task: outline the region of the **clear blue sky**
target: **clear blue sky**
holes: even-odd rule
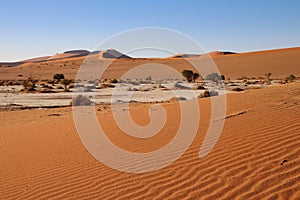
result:
[[[110,36],[129,29],[144,27],[160,27],[173,29],[184,33],[195,39],[208,51],[219,50],[227,50],[240,52],[279,48],[300,46],[300,0],[227,0],[213,1],[189,0],[185,1],[169,0],[93,0],[64,0],[28,0],[24,1],[11,0],[1,1],[0,24],[0,61],[13,61],[33,57],[53,54],[72,49],[93,49],[98,44]]]

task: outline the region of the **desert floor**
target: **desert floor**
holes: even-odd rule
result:
[[[110,168],[97,161],[86,149],[79,138],[73,121],[72,108],[25,110],[0,112],[0,199],[299,199],[300,191],[300,83],[292,83],[283,85],[228,94],[227,99],[227,115],[224,128],[221,136],[213,150],[203,159],[198,159],[198,154],[209,123],[210,115],[210,98],[199,99],[201,117],[199,130],[194,141],[188,150],[176,161],[167,167],[153,172],[138,174],[121,172]],[[123,134],[114,122],[111,111],[109,106],[97,105],[97,114],[99,122],[112,141],[120,147],[129,151],[142,152],[150,152],[166,145],[174,136],[177,130],[180,118],[179,102],[162,103],[168,115],[167,122],[162,132],[148,139],[139,139]],[[131,105],[130,111],[133,118],[139,125],[146,125],[150,121],[148,111],[151,104],[136,103]]]

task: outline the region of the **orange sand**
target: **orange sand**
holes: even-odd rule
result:
[[[114,170],[100,163],[89,154],[81,142],[75,128],[70,108],[32,110],[12,111],[0,111],[0,199],[297,199],[300,195],[300,105],[300,87],[299,83],[285,85],[248,91],[240,93],[229,94],[227,101],[227,116],[222,134],[214,149],[203,159],[198,159],[198,153],[208,125],[210,113],[210,98],[199,100],[201,115],[199,131],[193,143],[186,153],[178,160],[169,166],[158,171],[142,174],[130,174]],[[171,140],[178,127],[179,106],[177,102],[163,103],[168,115],[167,125],[160,134],[148,139],[135,139],[123,134],[114,123],[109,109],[102,106],[96,106],[102,110],[97,112],[99,120],[113,142],[123,148],[131,151],[146,152],[160,148]],[[148,111],[150,104],[133,104],[130,109],[132,117],[137,123],[144,125],[149,122]],[[284,164],[280,165],[283,160],[288,160]]]

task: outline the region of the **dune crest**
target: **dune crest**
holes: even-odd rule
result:
[[[52,56],[47,59],[48,60],[56,60],[61,59],[72,58],[77,57],[86,56],[91,52],[84,50],[69,50],[71,51],[66,51],[63,53],[59,53]]]
[[[99,52],[98,59],[110,59],[125,58],[132,58],[124,54],[119,52],[119,51],[112,49],[106,49],[108,50],[101,51]]]
[[[145,64],[162,64],[172,67],[180,72],[185,69],[189,69],[193,70],[192,64],[197,67],[206,66],[212,64],[211,60],[216,64],[221,74],[225,75],[226,78],[237,79],[242,77],[253,78],[264,77],[264,74],[269,72],[272,73],[272,78],[278,78],[283,79],[292,74],[299,78],[300,74],[300,69],[299,65],[300,61],[300,47],[296,48],[290,48],[264,51],[243,53],[228,53],[213,52],[200,56],[197,54],[183,54],[182,56],[187,58],[177,57],[176,59],[172,58],[159,58],[161,59],[146,58],[116,59],[106,71],[103,78],[117,79],[129,70],[137,66]],[[54,73],[63,73],[69,78],[74,78],[80,66],[88,56],[82,56],[76,52],[71,51],[70,53],[60,54],[54,56],[49,60],[38,60],[38,62],[29,62],[0,63],[0,79],[23,79],[23,77],[28,77],[33,71],[37,77],[38,76],[44,79],[52,79]],[[90,55],[100,60],[120,58],[131,58],[115,50],[105,50],[101,51],[90,52]],[[24,75],[21,77],[18,75]]]

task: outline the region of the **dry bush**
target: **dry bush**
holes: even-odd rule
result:
[[[212,91],[205,90],[205,91],[198,96],[198,98],[204,98],[208,97],[217,96],[219,95],[218,92],[212,90]]]
[[[74,98],[73,99],[71,104],[73,105],[71,106],[88,106],[93,105],[93,103],[88,97],[81,95],[79,95]]]
[[[230,90],[233,91],[239,92],[244,91],[244,89],[237,87],[233,88]]]
[[[287,82],[294,82],[296,79],[296,77],[292,74],[290,74],[286,79]]]
[[[178,97],[177,100],[180,101],[185,101],[188,100],[184,97]]]
[[[203,86],[199,85],[194,89],[199,90],[204,90],[207,89]]]

